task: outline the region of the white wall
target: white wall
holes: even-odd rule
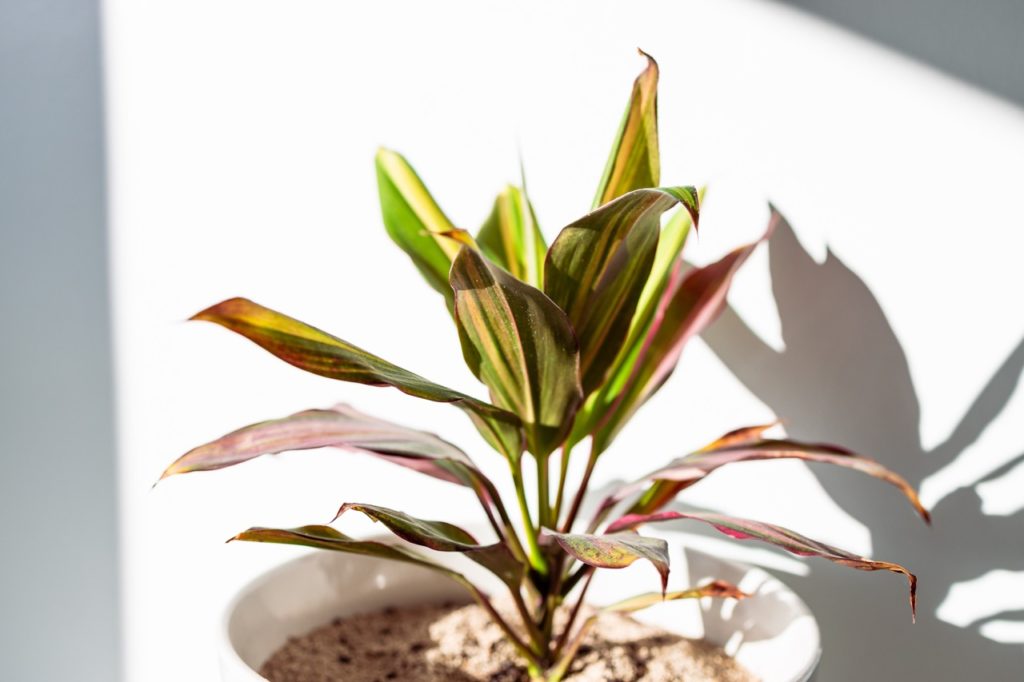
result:
[[[384,234],[379,219],[371,156],[380,143],[407,153],[451,216],[466,228],[481,223],[502,183],[517,179],[520,147],[535,204],[548,236],[587,208],[632,80],[643,64],[633,51],[639,45],[660,59],[663,181],[711,184],[700,235],[688,254],[704,263],[763,230],[769,196],[791,220],[797,239],[785,232],[752,261],[734,288],[732,315],[688,351],[672,383],[622,437],[598,479],[636,475],[726,430],[780,414],[795,435],[846,440],[921,482],[936,511],[936,529],[922,527],[894,492],[873,481],[809,471],[799,464],[758,464],[717,474],[685,501],[783,523],[826,541],[908,565],[921,575],[921,615],[912,628],[900,579],[768,555],[818,613],[826,633],[823,679],[961,679],[968,671],[998,680],[1021,664],[1023,567],[1020,469],[999,469],[1022,454],[1020,368],[1023,221],[1017,200],[1024,147],[1024,112],[789,9],[750,1],[522,4],[485,8],[479,3],[307,3],[107,0],[117,358],[120,397],[127,669],[131,680],[213,679],[212,633],[225,598],[246,578],[293,553],[287,548],[222,544],[243,527],[327,521],[342,501],[373,501],[423,515],[459,519],[470,513],[467,496],[385,465],[334,453],[306,453],[259,461],[234,470],[174,479],[150,491],[162,468],[187,448],[242,424],[340,400],[438,432],[475,450],[488,471],[502,472],[458,412],[384,390],[344,385],[297,372],[222,329],[181,321],[222,297],[244,295],[313,323],[441,382],[474,390],[441,304]],[[756,561],[766,553],[699,535],[695,542]]]

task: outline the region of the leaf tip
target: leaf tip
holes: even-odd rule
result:
[[[220,302],[201,311],[191,316],[187,321],[211,321],[215,322],[226,314],[230,314],[240,308],[253,305],[252,301],[242,297],[234,297]]]
[[[352,503],[346,502],[341,505],[335,515],[329,523],[333,523],[339,519],[343,514],[355,505]]]

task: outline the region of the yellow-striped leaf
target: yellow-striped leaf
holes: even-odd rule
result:
[[[450,308],[453,299],[447,277],[451,263],[463,242],[472,239],[468,234],[454,226],[435,201],[416,172],[403,156],[391,150],[380,149],[376,156],[376,167],[382,215],[386,230],[394,242],[403,249],[430,285],[444,296]]]
[[[242,335],[289,364],[318,375],[339,380],[375,386],[392,386],[409,395],[431,401],[451,403],[464,410],[490,444],[511,459],[517,459],[522,451],[522,435],[518,418],[508,411],[430,381],[334,336],[280,313],[243,298],[234,298],[222,302],[195,315],[192,319],[213,322]]]
[[[680,203],[696,219],[698,208],[697,192],[690,186],[635,190],[604,205],[563,229],[549,249],[545,265],[545,291],[567,314],[580,342],[580,368],[584,393],[589,394],[603,383],[626,338],[641,295],[648,280],[658,247],[661,215]]]
[[[597,207],[633,190],[659,186],[660,166],[657,121],[657,87],[659,74],[658,65],[650,55],[639,51],[647,60],[647,66],[634,82],[631,97],[615,139],[592,206]]]
[[[565,439],[581,399],[577,342],[564,312],[540,291],[513,277],[472,248],[463,247],[453,265],[450,278],[455,295],[455,315],[466,363],[477,377],[489,388],[494,404],[519,416],[525,428],[528,449],[538,457],[545,457]]]
[[[493,261],[521,280],[537,288],[542,288],[543,268],[547,247],[539,228],[533,209],[524,190],[509,184],[496,199],[492,212],[477,236],[477,241],[482,251]]]

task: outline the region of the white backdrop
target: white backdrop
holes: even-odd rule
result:
[[[689,258],[704,263],[763,230],[769,197],[794,225],[751,261],[734,286],[731,315],[686,353],[675,378],[622,436],[597,476],[599,482],[640,473],[731,428],[780,415],[795,435],[842,439],[908,474],[936,507],[936,529],[924,528],[889,488],[853,475],[817,477],[798,463],[755,464],[714,475],[686,500],[787,525],[820,539],[907,565],[921,576],[921,619],[912,628],[900,579],[810,563],[701,535],[692,541],[776,568],[807,598],[825,628],[824,679],[954,679],[989,669],[988,679],[1007,679],[1023,660],[1024,552],[1021,548],[1024,467],[1011,467],[1024,448],[1019,426],[1024,398],[1017,389],[1024,333],[1020,182],[1024,157],[1024,112],[804,15],[754,0],[608,3],[379,3],[107,0],[106,17],[112,228],[120,432],[128,680],[214,680],[213,634],[224,600],[246,578],[294,553],[290,548],[222,544],[245,526],[326,522],[343,501],[371,501],[435,518],[464,519],[472,510],[466,494],[387,465],[339,453],[301,453],[150,486],[170,460],[195,445],[246,423],[345,400],[368,411],[434,430],[467,447],[496,476],[503,470],[458,411],[385,390],[351,386],[300,373],[225,330],[183,320],[202,307],[241,294],[328,330],[439,382],[483,394],[462,364],[456,336],[439,300],[382,231],[372,161],[378,144],[406,153],[456,224],[476,229],[503,183],[517,180],[520,149],[533,200],[548,237],[587,209],[644,48],[659,59],[663,183],[710,185],[700,238],[689,245]]]

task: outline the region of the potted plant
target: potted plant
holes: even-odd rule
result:
[[[781,218],[773,208],[766,235],[705,267],[687,267],[680,255],[689,233],[698,227],[700,192],[689,186],[659,186],[656,62],[646,54],[647,66],[636,80],[590,212],[568,226],[547,247],[524,187],[508,187],[498,196],[490,217],[476,235],[456,227],[443,213],[409,163],[396,152],[380,150],[376,165],[385,228],[443,300],[457,329],[466,365],[489,390],[490,402],[443,386],[306,324],[241,297],[223,301],[193,316],[231,329],[299,369],[342,381],[393,387],[413,397],[453,405],[466,414],[489,445],[507,462],[516,499],[510,504],[463,450],[435,435],[370,416],[347,406],[311,410],[245,427],[183,454],[162,476],[229,467],[268,453],[331,447],[364,453],[473,491],[488,540],[448,522],[422,519],[366,502],[345,502],[336,515],[362,514],[385,526],[391,538],[355,539],[326,524],[287,529],[250,528],[233,539],[309,546],[338,552],[338,559],[275,572],[247,591],[270,603],[274,598],[308,602],[306,626],[322,625],[330,612],[351,613],[383,606],[365,577],[387,569],[395,601],[405,600],[408,584],[441,599],[457,588],[474,601],[476,618],[483,614],[505,642],[487,656],[505,672],[487,678],[557,681],[585,674],[580,653],[603,645],[593,636],[601,614],[634,612],[667,601],[704,598],[738,600],[750,595],[737,584],[750,570],[721,562],[713,565],[719,579],[668,591],[669,549],[665,540],[639,534],[640,526],[672,520],[698,521],[739,540],[759,540],[802,556],[814,556],[862,570],[886,570],[906,575],[913,612],[917,578],[901,565],[861,557],[771,524],[667,506],[683,491],[722,466],[746,461],[788,458],[852,468],[897,486],[927,522],[928,514],[907,481],[873,460],[836,446],[766,436],[771,424],[738,429],[606,495],[586,519],[581,514],[593,471],[630,418],[669,378],[687,341],[711,323],[723,307],[733,275]],[[597,569],[620,569],[642,560],[656,567],[661,585],[594,611],[583,605]],[[569,462],[589,440],[583,479],[571,483]],[[426,673],[407,668],[380,676],[415,680]],[[523,471],[536,467],[536,491],[528,496]],[[357,672],[346,673],[344,654],[335,673],[341,679],[362,679]],[[470,560],[473,570],[453,568],[453,554]],[[374,616],[400,625],[399,613]],[[484,679],[462,669],[454,679]],[[264,612],[248,604],[245,619]],[[346,573],[334,583],[323,571]],[[322,594],[308,587],[322,579]],[[806,664],[791,679],[810,674]]]

